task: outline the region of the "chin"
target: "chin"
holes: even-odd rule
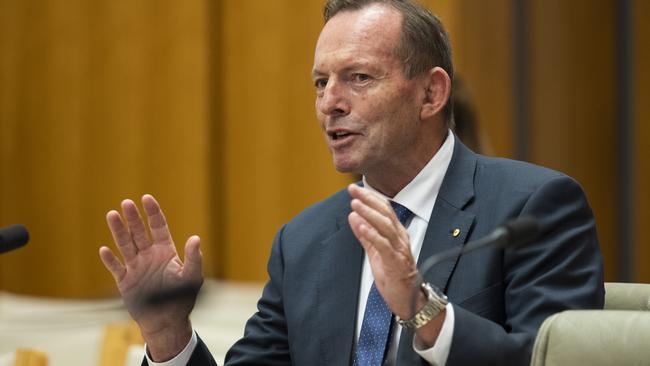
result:
[[[341,173],[359,173],[360,175],[359,171],[360,171],[358,162],[352,161],[348,159],[345,159],[333,157],[333,163],[336,170]]]

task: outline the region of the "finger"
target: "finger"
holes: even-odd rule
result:
[[[348,220],[353,233],[364,249],[369,257],[373,255],[377,250],[377,249],[373,247],[373,243],[367,241],[363,235],[361,227],[363,227],[365,224],[362,223],[363,219],[356,213],[353,212],[348,216]]]
[[[393,209],[388,200],[369,190],[358,186],[355,184],[350,184],[348,189],[352,197],[358,199],[370,207],[398,222],[398,221]]]
[[[202,278],[202,254],[200,250],[200,238],[196,235],[192,235],[187,241],[185,245],[184,256],[185,261],[184,266],[184,272],[189,278],[198,280]]]
[[[127,199],[127,200],[122,201],[121,205],[123,214],[134,242],[138,250],[143,250],[152,244],[147,234],[146,229],[138,208],[132,200]]]
[[[119,213],[114,210],[112,210],[107,213],[106,218],[107,223],[113,237],[115,243],[120,253],[126,262],[127,262],[134,258],[137,253],[137,249],[130,234],[125,226]]]
[[[102,261],[105,266],[111,274],[115,280],[118,284],[124,276],[126,272],[125,268],[109,248],[105,246],[101,246],[99,250],[99,254]]]
[[[348,217],[349,222],[353,232],[368,254],[371,254],[374,249],[382,256],[390,255],[392,253],[393,249],[388,240],[377,233],[377,231],[371,228],[367,221],[356,212],[352,212]]]
[[[365,189],[354,184],[351,184],[348,188],[352,197],[358,199],[366,205],[383,215],[389,218],[395,228],[403,228],[403,226],[397,217],[393,208],[388,200],[381,196],[367,189]],[[398,230],[399,235],[404,239],[405,230]]]
[[[173,241],[167,225],[165,217],[158,203],[152,195],[146,194],[142,197],[143,208],[147,216],[149,226],[154,244],[158,244],[173,245]]]
[[[380,234],[388,239],[396,245],[400,239],[400,229],[405,230],[395,225],[391,217],[388,217],[384,214],[368,206],[356,198],[351,201],[351,206],[354,211],[366,220],[369,226],[377,230]]]

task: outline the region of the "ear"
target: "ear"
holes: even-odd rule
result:
[[[422,105],[420,119],[429,119],[440,113],[447,103],[451,93],[451,79],[445,70],[439,67],[431,68],[427,73],[425,83],[425,97]]]

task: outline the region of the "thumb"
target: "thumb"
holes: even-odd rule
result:
[[[184,273],[187,279],[194,281],[202,281],[202,254],[200,250],[200,238],[196,235],[192,235],[187,241],[185,245],[184,252],[184,256],[185,260],[184,265]]]

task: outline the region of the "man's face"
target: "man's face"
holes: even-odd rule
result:
[[[401,16],[395,9],[382,5],[371,5],[360,10],[340,12],[328,21],[322,31],[316,47],[313,74],[314,83],[317,93],[316,104],[317,116],[333,156],[334,165],[338,171],[362,173],[368,175],[384,172],[415,157],[420,125],[420,106],[425,93],[418,88],[417,78],[408,81],[403,72],[403,64],[395,52],[401,36]]]

